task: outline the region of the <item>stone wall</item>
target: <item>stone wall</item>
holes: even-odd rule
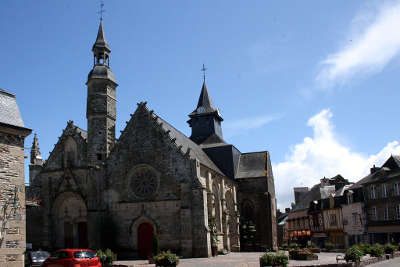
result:
[[[252,204],[256,212],[255,216],[256,226],[256,240],[260,243],[261,247],[272,248],[277,248],[277,240],[276,217],[276,200],[272,191],[269,187],[269,185],[273,186],[273,182],[268,181],[266,177],[260,178],[253,178],[239,179],[238,187],[239,187],[238,195],[239,199],[239,203],[243,203],[247,201]],[[245,211],[241,211],[242,214]]]
[[[24,265],[25,237],[25,197],[24,174],[24,138],[19,135],[0,131],[0,209],[2,210],[7,207],[7,214],[6,218],[0,217],[0,228],[4,222],[5,229],[1,231],[1,238],[5,237],[0,249],[0,266],[9,267],[21,267]],[[6,204],[8,201],[9,205]]]

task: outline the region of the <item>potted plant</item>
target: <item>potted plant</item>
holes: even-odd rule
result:
[[[106,249],[106,250],[104,253],[102,250],[98,250],[97,252],[97,256],[98,256],[101,263],[103,267],[105,267],[112,266],[112,265],[115,260],[115,255],[110,249]]]
[[[285,267],[287,266],[289,262],[289,258],[288,257],[285,253],[281,252],[274,253],[268,252],[267,252],[262,256],[260,258],[260,267],[265,267],[269,266],[278,267]]]
[[[381,246],[383,245],[381,245],[377,243],[377,244],[371,246],[370,249],[370,256],[373,257],[377,257],[379,258],[383,256],[385,251],[383,247]]]
[[[155,265],[158,267],[174,267],[178,265],[179,263],[179,259],[176,254],[175,254],[168,250],[169,251],[163,251],[156,255],[154,258]]]
[[[360,262],[361,257],[363,256],[363,252],[361,250],[358,246],[353,246],[346,251],[344,259],[345,259],[348,264],[349,261],[354,262]]]
[[[393,255],[396,250],[396,246],[392,244],[389,243],[384,245],[386,246],[384,247],[386,255],[387,254],[391,254]]]
[[[218,254],[218,238],[217,227],[216,218],[214,217],[210,217],[209,220],[209,225],[211,244],[212,254],[213,256],[217,256]]]

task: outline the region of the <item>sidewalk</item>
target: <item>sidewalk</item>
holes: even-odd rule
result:
[[[226,255],[221,255],[217,257],[205,258],[195,258],[181,259],[178,267],[201,267],[205,266],[214,267],[259,267],[259,257],[264,253],[258,252],[247,252],[235,253],[233,252]],[[336,255],[343,255],[343,253],[318,253],[318,260],[312,261],[297,261],[291,260],[288,266],[305,266],[327,264],[332,264],[336,263]],[[143,261],[119,261],[115,264],[121,264],[126,265],[132,267],[153,267],[154,265],[142,260]]]

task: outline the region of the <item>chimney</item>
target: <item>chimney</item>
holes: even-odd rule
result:
[[[370,168],[370,173],[372,174],[379,170],[380,168],[375,166],[374,164],[372,168]]]

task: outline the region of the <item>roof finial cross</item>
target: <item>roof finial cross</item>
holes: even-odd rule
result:
[[[204,63],[201,70],[203,73],[203,79],[205,83],[206,72],[207,68],[206,69]]]
[[[102,0],[100,2],[100,11],[97,13],[100,14],[100,20],[104,19],[103,18],[103,12],[104,14],[106,10],[104,8],[104,1]]]

